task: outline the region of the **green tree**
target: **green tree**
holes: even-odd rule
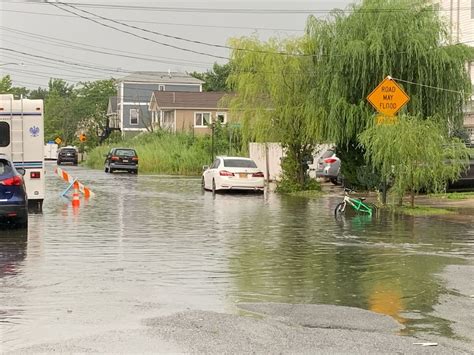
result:
[[[359,135],[359,139],[365,150],[365,157],[372,167],[380,171],[383,179],[387,180],[393,180],[393,189],[401,202],[406,191],[410,193],[412,208],[415,202],[415,194],[422,189],[428,192],[437,192],[443,190],[448,182],[456,180],[463,171],[467,168],[469,160],[469,151],[459,138],[449,138],[443,125],[431,120],[423,120],[416,117],[404,116],[395,124],[385,124],[374,126]]]
[[[49,91],[46,89],[39,87],[37,89],[31,90],[28,96],[31,99],[43,99],[43,100],[47,99]]]
[[[76,96],[73,106],[74,115],[78,123],[77,129],[86,134],[87,138],[87,143],[88,148],[95,147],[99,142],[99,134],[106,128],[108,102],[110,96],[116,95],[115,79],[109,79],[107,80],[101,80],[90,82],[84,82],[79,84],[80,86],[75,90]]]
[[[290,39],[284,40],[272,39],[267,42],[261,42],[255,38],[244,38],[231,40],[232,47],[240,49],[232,51],[232,64],[234,69],[230,74],[228,82],[237,94],[231,101],[232,116],[241,118],[244,141],[271,142],[280,142],[286,150],[286,156],[282,164],[283,172],[283,178],[280,187],[283,191],[289,188],[293,190],[299,190],[304,188],[307,181],[306,177],[305,161],[313,152],[318,136],[316,123],[318,112],[307,110],[306,100],[311,89],[311,79],[307,73],[311,70],[313,64],[310,57],[300,56],[305,45],[305,39]],[[289,54],[282,56],[281,51]]]
[[[5,75],[0,81],[0,94],[13,94],[16,99],[18,99],[22,97],[27,97],[29,92],[29,90],[24,87],[14,87],[12,83],[12,81],[10,75]]]
[[[358,135],[374,124],[374,110],[367,102],[366,98],[382,79],[389,75],[402,80],[405,90],[411,99],[402,112],[428,119],[437,118],[450,130],[462,125],[463,117],[462,107],[472,90],[465,63],[473,58],[472,50],[463,45],[450,45],[447,28],[439,14],[438,7],[429,0],[364,0],[359,4],[350,6],[348,11],[334,11],[327,19],[308,18],[307,33],[314,66],[311,73],[312,87],[307,93],[307,110],[321,113],[315,116],[318,136],[337,145],[343,168],[352,167],[345,152],[352,152],[353,146],[358,146]],[[357,153],[362,156],[363,151]]]
[[[194,72],[190,73],[190,75],[197,79],[204,81],[203,87],[203,91],[229,91],[229,88],[227,84],[227,79],[231,72],[232,68],[231,63],[220,65],[218,63],[214,63],[212,69],[204,73]]]

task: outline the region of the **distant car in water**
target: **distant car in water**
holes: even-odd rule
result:
[[[23,177],[25,170],[21,168],[16,169],[14,166],[12,161],[4,154],[0,154],[0,222],[14,222],[18,227],[26,228],[28,224],[28,202],[26,190]]]
[[[334,148],[329,148],[321,155],[317,162],[316,169],[316,177],[325,178],[329,179],[333,184],[338,185],[341,183],[341,175],[340,173],[341,161],[336,155]]]
[[[469,191],[474,191],[474,159],[471,159],[469,163],[469,167],[467,171],[463,172],[459,178],[455,181],[448,184],[447,189],[449,191],[462,191],[460,190]]]
[[[202,189],[214,191],[213,192],[225,190],[242,190],[263,192],[265,183],[263,173],[252,159],[241,157],[228,157],[220,156],[215,159],[211,166],[205,166],[202,176]]]
[[[112,148],[106,156],[104,164],[104,171],[107,173],[112,173],[115,171],[126,171],[133,174],[138,174],[138,167],[139,159],[137,154],[135,150],[130,148]]]
[[[59,150],[57,158],[57,165],[60,165],[64,163],[70,163],[73,165],[77,165],[78,163],[78,152],[76,148],[67,146],[69,147],[64,147]]]

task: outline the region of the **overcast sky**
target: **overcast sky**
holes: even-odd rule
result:
[[[357,0],[322,0],[278,1],[266,0],[244,1],[220,0],[175,2],[154,0],[125,1],[121,0],[91,0],[55,2],[51,4],[40,0],[0,0],[0,77],[10,73],[15,86],[31,88],[46,86],[50,77],[62,78],[71,83],[126,76],[129,72],[146,70],[153,71],[205,72],[214,62],[225,63],[229,50],[212,45],[225,45],[229,38],[256,34],[264,40],[272,36],[288,37],[302,34],[308,15],[326,16],[328,11],[334,8],[343,8]],[[139,28],[185,39],[181,40],[142,31],[107,21],[103,18],[113,19]],[[122,31],[131,32],[146,39],[139,38],[112,28],[101,25],[95,22],[118,28]],[[189,41],[204,42],[211,45],[197,44]],[[96,18],[94,23],[86,18]]]

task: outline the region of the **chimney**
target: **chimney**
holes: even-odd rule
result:
[[[171,71],[171,69],[168,69],[168,74],[169,78],[172,78]]]

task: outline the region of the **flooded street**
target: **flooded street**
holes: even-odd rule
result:
[[[13,351],[38,344],[60,342],[70,338],[86,337],[111,330],[124,331],[142,327],[143,320],[189,310],[222,312],[240,314],[237,304],[244,303],[269,303],[328,304],[354,307],[388,315],[404,326],[403,335],[434,334],[453,339],[461,338],[451,323],[433,310],[441,299],[452,291],[440,275],[449,265],[472,265],[474,258],[474,224],[433,218],[396,217],[385,215],[375,217],[355,216],[336,221],[332,212],[339,198],[333,195],[316,199],[297,198],[267,193],[263,195],[205,193],[201,191],[199,178],[119,174],[109,174],[80,167],[64,166],[65,170],[91,188],[96,195],[88,201],[81,198],[81,207],[74,211],[69,200],[59,196],[68,185],[53,174],[55,164],[47,163],[47,194],[43,214],[30,215],[29,231],[0,229],[0,351]]]

